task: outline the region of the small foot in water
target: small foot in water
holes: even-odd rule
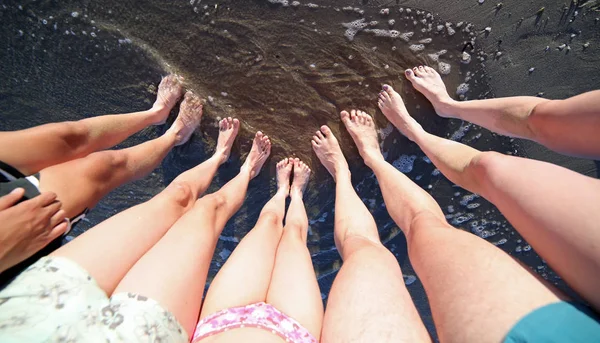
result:
[[[221,159],[221,163],[225,163],[228,159],[230,155],[233,144],[237,136],[239,129],[239,120],[234,118],[229,117],[222,119],[219,123],[219,133],[215,155],[216,153]]]
[[[169,130],[170,131],[175,134],[176,140],[176,145],[181,145],[187,142],[192,135],[195,129],[199,126],[203,113],[203,106],[202,101],[198,96],[193,93],[188,91],[185,95],[184,100],[181,104],[179,114],[175,121]]]
[[[290,186],[291,174],[294,166],[293,159],[286,158],[277,163],[276,168],[277,174],[276,178],[277,182],[278,192],[283,192],[287,198],[290,192]]]
[[[331,130],[328,126],[322,126],[320,130],[316,132],[315,136],[313,136],[312,143],[313,149],[321,162],[333,177],[336,181],[339,174],[342,173],[349,173],[349,167],[336,138]]]
[[[257,176],[260,172],[262,167],[269,156],[271,151],[271,143],[268,137],[262,133],[263,132],[258,131],[255,136],[251,150],[243,166],[242,165],[242,170],[249,171],[251,179]]]
[[[422,93],[433,105],[438,115],[442,117],[452,117],[451,112],[452,112],[451,108],[454,101],[449,95],[442,79],[438,72],[432,68],[427,66],[421,66],[411,69],[407,69],[405,72],[407,79],[411,81],[415,89]]]
[[[353,110],[349,112],[343,110],[340,115],[341,119],[357,146],[360,154],[363,158],[365,160],[382,156],[381,153],[374,121],[372,117],[363,111],[357,110]]]
[[[422,130],[422,127],[409,114],[404,104],[402,97],[389,85],[384,85],[382,90],[379,95],[378,105],[381,110],[389,121],[404,135],[411,140],[415,141],[415,134],[418,130]]]
[[[163,125],[165,122],[170,112],[177,102],[181,97],[183,93],[182,78],[174,74],[170,74],[162,79],[158,87],[157,98],[152,108],[152,109],[155,114],[155,119],[154,125]]]
[[[293,159],[293,163],[294,169],[293,167],[294,176],[293,183],[291,187],[291,193],[292,197],[298,196],[302,199],[303,194],[307,187],[311,172],[311,169],[304,162],[297,158]]]

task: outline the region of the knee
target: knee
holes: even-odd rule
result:
[[[497,152],[482,152],[474,158],[467,167],[478,186],[478,190],[483,190],[487,184],[493,181],[494,175],[501,173],[504,168],[504,162],[507,157]]]
[[[344,240],[338,250],[340,251],[343,260],[346,261],[354,256],[361,256],[365,254],[383,256],[387,257],[391,253],[385,248],[381,242],[376,242],[368,238],[358,235],[348,235]]]
[[[191,207],[194,203],[196,199],[192,187],[189,183],[185,182],[173,182],[159,195],[166,200],[169,204],[174,205],[183,209],[187,209]]]
[[[78,151],[88,141],[89,135],[89,130],[88,126],[80,121],[71,121],[67,122],[57,123],[56,126],[57,137],[61,139],[70,151]]]
[[[257,226],[259,226],[259,224],[271,227],[273,226],[277,226],[282,225],[282,219],[276,212],[270,211],[263,211],[260,215],[259,219],[258,220]]]
[[[205,196],[197,202],[197,206],[202,206],[202,207],[211,209],[213,211],[217,212],[217,211],[227,205],[227,200],[225,196],[223,196],[220,192],[216,192]]]
[[[529,134],[528,138],[538,142],[548,141],[555,137],[549,136],[550,134],[547,129],[548,119],[547,113],[549,108],[555,107],[555,106],[564,101],[565,100],[547,100],[536,104],[531,110],[527,117],[527,127]]]

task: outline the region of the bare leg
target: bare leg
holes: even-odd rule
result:
[[[600,155],[600,137],[597,133],[600,122],[600,91],[590,92],[564,100],[550,100],[534,97],[515,97],[459,102],[454,100],[450,97],[440,76],[433,68],[420,66],[411,70],[406,71],[407,78],[413,83],[414,87],[426,96],[432,103],[440,116],[456,118],[469,121],[501,134],[533,140],[561,153],[598,159]]]
[[[407,238],[410,258],[427,292],[440,340],[446,342],[500,342],[516,322],[534,309],[560,300],[531,274],[504,252],[485,241],[448,225],[441,210],[433,198],[407,177],[385,161],[380,151],[373,121],[369,115],[360,111],[350,113],[342,112],[342,120],[355,141],[366,164],[373,169],[380,184],[386,205],[392,217],[404,232]],[[506,287],[505,279],[511,279],[511,287]]]
[[[336,244],[344,262],[332,286],[324,319],[322,337],[322,342],[428,342],[430,339],[405,286],[401,270],[394,256],[381,244],[375,222],[367,209],[355,192],[352,186],[348,166],[337,141],[328,127],[324,125],[312,141],[313,148],[321,161],[336,180],[335,233]]]
[[[600,285],[600,277],[595,277],[600,271],[600,252],[595,248],[600,242],[600,235],[596,224],[600,218],[595,206],[600,200],[600,182],[596,180],[548,163],[507,156],[491,152],[481,152],[462,144],[444,139],[427,133],[410,117],[397,93],[390,87],[383,92],[384,113],[398,122],[405,121],[404,127],[411,127],[410,131],[401,131],[418,144],[445,176],[455,183],[492,201],[518,231],[549,264],[577,291],[600,310],[600,296],[596,291]],[[564,203],[577,204],[577,211],[564,207]]]
[[[14,132],[0,132],[0,146],[11,147],[13,148],[0,150],[0,160],[11,165],[26,175],[31,175],[51,166],[87,156],[91,153],[112,147],[120,143],[135,133],[150,125],[162,124],[175,104],[182,94],[182,87],[175,75],[170,75],[163,79],[159,87],[158,98],[151,110],[121,115],[108,115],[95,117],[73,122],[54,123]]]
[[[146,203],[133,207],[106,220],[56,251],[51,255],[66,257],[76,262],[90,273],[107,294],[111,294],[121,280],[140,257],[150,249],[181,216],[191,208],[199,195],[203,193],[208,187],[219,166],[226,160],[238,130],[239,122],[224,120],[228,125],[227,129],[223,129],[224,125],[222,120],[217,149],[213,157],[200,165],[181,174],[162,192]]]
[[[291,201],[286,218],[286,222],[275,260],[275,264],[266,301],[287,315],[295,319],[315,337],[320,339],[324,308],[310,253],[307,248],[308,220],[303,200],[303,193],[308,183],[311,172],[307,165],[296,158],[294,162],[294,179],[290,194]]]
[[[92,208],[107,194],[119,186],[145,176],[155,169],[173,147],[186,141],[197,126],[202,116],[202,107],[200,99],[188,93],[182,105],[180,114],[172,127],[161,137],[128,149],[118,150],[110,150],[93,153],[83,158],[74,160],[47,168],[40,172],[40,185],[41,191],[50,191],[56,193],[63,204],[63,208],[69,217],[77,216],[87,208]]]
[[[214,313],[227,308],[243,306],[266,301],[268,289],[273,269],[277,247],[281,238],[283,227],[282,223],[285,213],[285,199],[289,196],[289,183],[292,164],[286,159],[278,163],[277,170],[278,189],[276,194],[264,207],[256,225],[244,238],[236,248],[213,280],[207,293],[200,317],[203,318]]]
[[[201,307],[203,291],[208,271],[217,241],[224,226],[231,217],[243,204],[251,174],[257,175],[269,155],[270,143],[267,137],[257,134],[252,150],[239,174],[217,192],[206,196],[196,202],[195,207],[180,219],[166,235],[135,264],[118,286],[115,292],[133,292],[152,298],[171,311],[188,332],[189,337],[192,337]],[[245,285],[256,274],[245,280]]]

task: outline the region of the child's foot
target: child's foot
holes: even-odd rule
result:
[[[449,95],[441,77],[433,68],[426,66],[421,66],[411,69],[407,69],[405,72],[407,79],[411,81],[415,89],[422,93],[433,105],[438,115],[445,117],[452,117],[452,112],[451,107],[454,100]]]
[[[336,181],[338,175],[342,175],[342,173],[349,173],[349,167],[336,138],[328,126],[322,126],[320,131],[317,131],[315,136],[313,136],[312,143],[313,149],[321,162],[334,178]]]
[[[179,114],[169,131],[174,133],[176,137],[176,145],[181,145],[185,143],[189,140],[195,129],[199,126],[203,113],[203,107],[202,100],[192,92],[188,91],[185,95],[184,100],[181,104]]]
[[[219,133],[217,145],[215,155],[218,155],[221,159],[221,164],[226,162],[230,155],[231,149],[236,138],[239,130],[239,119],[228,118],[222,119],[219,123]]]
[[[174,74],[170,74],[162,79],[162,80],[158,87],[157,98],[152,108],[156,114],[155,118],[156,118],[154,125],[161,125],[165,123],[170,112],[180,98],[183,92],[182,78]]]
[[[422,129],[421,125],[416,122],[409,114],[404,104],[402,97],[389,85],[384,85],[382,90],[379,95],[378,106],[390,122],[404,135],[408,138],[413,141],[415,140],[415,133]]]
[[[349,132],[358,148],[360,154],[365,161],[373,158],[382,157],[374,122],[371,116],[364,112],[359,110],[352,110],[349,114],[346,110],[341,112],[341,119]]]
[[[291,173],[294,166],[292,159],[286,158],[277,163],[276,167],[277,173],[277,182],[278,192],[282,192],[287,197],[290,192],[290,183]]]
[[[251,179],[255,177],[259,174],[262,167],[269,156],[271,151],[271,143],[267,135],[263,135],[263,132],[258,131],[255,136],[251,150],[243,166],[242,165],[242,170],[249,171]]]
[[[296,158],[293,160],[294,170],[294,176],[293,183],[291,187],[291,193],[292,197],[298,196],[302,199],[303,194],[306,189],[311,173],[311,169],[303,162],[300,159]]]

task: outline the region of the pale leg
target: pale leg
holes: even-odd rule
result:
[[[490,130],[501,134],[533,140],[561,153],[597,159],[600,158],[600,137],[597,133],[600,126],[600,91],[594,91],[586,93],[564,100],[551,100],[534,97],[513,97],[459,102],[450,98],[441,78],[433,68],[421,66],[412,70],[407,70],[407,78],[413,83],[414,87],[427,97],[441,116],[462,119],[484,127]]]
[[[320,131],[313,139],[313,147],[317,155],[336,180],[335,233],[336,244],[344,262],[332,286],[324,319],[322,337],[322,342],[429,342],[430,338],[406,289],[402,273],[395,257],[380,242],[377,229],[373,218],[352,187],[349,170],[337,141],[328,127],[322,127]]]
[[[120,143],[135,133],[151,125],[163,122],[181,95],[182,88],[174,75],[164,78],[159,87],[159,98],[151,110],[127,114],[98,116],[74,122],[53,123],[14,132],[0,132],[0,146],[12,148],[0,150],[0,161],[10,164],[25,175],[32,175],[48,167],[86,156],[94,152],[110,148]]]
[[[522,317],[542,306],[559,301],[557,296],[508,255],[484,240],[448,225],[441,210],[433,198],[407,177],[385,161],[379,149],[374,123],[370,116],[360,111],[352,111],[352,115],[342,112],[342,120],[359,148],[359,152],[378,179],[389,213],[405,234],[407,238],[410,260],[426,290],[440,340],[444,342],[499,342]],[[511,280],[511,287],[507,287],[505,280]]]
[[[310,175],[310,169],[296,158],[294,162],[294,181],[291,192],[291,201],[286,218],[286,222],[276,255],[274,268],[266,300],[271,305],[296,320],[315,337],[319,340],[323,318],[323,304],[310,253],[307,247],[308,220],[303,200],[303,190]]]
[[[131,268],[167,231],[180,217],[192,207],[198,196],[205,192],[218,168],[228,157],[239,127],[237,120],[233,121],[230,119],[221,121],[221,129],[215,155],[200,165],[181,174],[162,192],[146,203],[134,207],[116,215],[89,230],[51,255],[66,257],[76,262],[90,273],[107,294],[112,294],[117,285]]]

